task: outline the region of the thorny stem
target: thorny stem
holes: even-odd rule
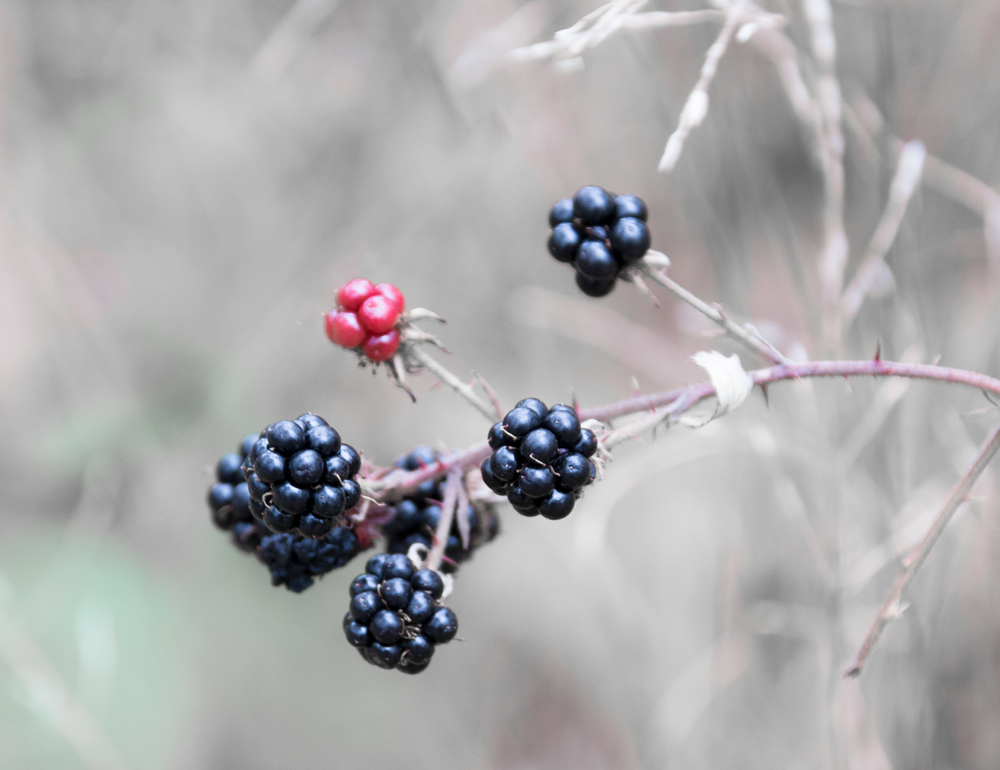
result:
[[[667,289],[677,297],[720,326],[729,335],[766,359],[776,364],[789,364],[788,359],[769,343],[738,325],[716,307],[712,307],[668,277],[662,272],[645,263],[640,263],[640,270],[652,280]]]
[[[427,568],[437,570],[440,566],[444,553],[455,512],[456,506],[459,500],[462,484],[462,470],[456,467],[448,471],[446,480],[444,497],[441,516],[436,529],[431,549],[426,560]]]
[[[1000,395],[1000,380],[975,372],[927,364],[912,364],[874,359],[857,361],[822,361],[779,365],[748,372],[755,385],[767,385],[778,381],[819,377],[897,377],[938,381],[963,385]],[[715,393],[712,383],[707,381],[676,389],[634,397],[606,405],[577,411],[581,420],[593,419],[607,423],[619,417],[670,407],[664,418],[672,422],[688,409]],[[415,471],[394,470],[379,479],[365,482],[365,492],[380,500],[405,495],[427,479],[438,478],[454,469],[463,471],[481,463],[492,451],[486,441],[468,448],[445,455],[436,463]]]
[[[980,450],[973,464],[956,485],[921,542],[914,547],[904,561],[904,566],[866,636],[853,663],[843,674],[847,679],[859,676],[870,653],[880,637],[885,627],[903,611],[901,603],[902,595],[936,543],[956,511],[966,499],[974,484],[1000,448],[1000,426],[998,426]]]
[[[491,406],[475,393],[472,388],[461,380],[418,346],[411,346],[410,356],[422,366],[433,373],[445,384],[453,389],[492,422],[496,421],[500,417]]]

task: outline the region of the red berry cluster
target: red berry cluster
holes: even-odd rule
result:
[[[372,362],[386,361],[396,353],[400,343],[400,333],[395,327],[405,307],[404,295],[397,287],[386,283],[374,285],[366,279],[359,278],[350,281],[339,288],[336,294],[338,308],[326,314],[325,321],[326,333],[331,341],[345,348],[358,349]]]

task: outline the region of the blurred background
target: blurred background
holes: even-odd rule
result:
[[[662,292],[659,309],[625,283],[604,301],[587,300],[546,250],[548,206],[588,183],[645,198],[656,248],[671,256],[674,279],[761,330],[793,357],[883,357],[945,364],[1000,375],[995,209],[988,186],[966,196],[919,185],[886,257],[893,289],[867,301],[835,350],[826,349],[820,327],[818,262],[823,243],[823,179],[772,63],[753,42],[732,44],[710,89],[711,108],[670,175],[655,169],[720,24],[618,31],[570,66],[506,61],[505,51],[547,39],[596,7],[596,0],[384,0],[0,0],[0,671],[0,768],[583,768],[995,768],[1000,766],[1000,526],[996,469],[987,472],[914,583],[907,611],[888,630],[859,681],[841,677],[902,563],[999,415],[979,392],[936,384],[860,380],[781,384],[706,429],[677,428],[620,448],[606,476],[562,523],[522,518],[504,506],[502,535],[462,567],[450,604],[460,616],[460,636],[417,678],[369,667],[343,640],[340,624],[362,556],[299,596],[270,586],[266,570],[211,526],[204,497],[216,458],[270,421],[318,411],[373,462],[387,464],[417,443],[460,448],[485,438],[486,420],[428,375],[413,377],[418,403],[324,339],[321,320],[339,283],[358,275],[399,285],[409,301],[445,316],[446,365],[465,378],[481,372],[508,408],[523,396],[593,405],[704,379],[688,357],[699,349],[737,350]],[[900,137],[991,186],[1000,179],[1000,6],[990,0],[837,0],[832,7],[845,116],[845,218],[853,276],[885,207]],[[767,0],[767,9],[788,16],[787,32],[808,75],[811,34],[797,0]],[[661,0],[648,10],[699,10],[699,2]],[[765,363],[741,351],[746,369]]]

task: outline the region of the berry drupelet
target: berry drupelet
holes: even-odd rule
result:
[[[576,284],[586,295],[594,297],[605,296],[613,290],[620,271],[643,257],[649,249],[651,240],[646,221],[648,214],[644,201],[634,195],[614,196],[598,186],[586,186],[577,191],[573,198],[560,200],[550,209],[549,220],[551,231],[548,243],[549,252],[558,261],[572,264],[576,271]]]
[[[341,516],[357,504],[361,495],[360,487],[355,477],[360,468],[360,456],[351,446],[342,443],[338,432],[316,414],[305,414],[293,421],[285,420],[268,425],[253,444],[242,464],[242,472],[246,480],[249,512],[253,518],[260,520],[273,532],[281,534],[293,532],[303,537],[321,539],[331,532]]]
[[[523,400],[489,431],[488,441],[494,453],[481,464],[483,482],[497,494],[506,495],[515,510],[526,516],[540,515],[550,519],[560,519],[569,515],[583,487],[593,481],[596,470],[589,458],[597,451],[597,439],[593,432],[582,427],[575,410],[566,404],[557,404],[550,409],[538,399],[531,398]]]
[[[355,578],[350,587],[351,602],[343,623],[345,636],[367,662],[378,667],[416,674],[427,668],[437,645],[446,643],[456,636],[458,625],[455,613],[440,603],[444,590],[444,582],[440,574],[430,569],[417,569],[406,556],[381,554],[368,560],[365,573]]]
[[[340,346],[358,351],[373,363],[385,361],[392,357],[399,348],[401,338],[397,323],[405,308],[404,294],[395,286],[385,283],[374,285],[366,279],[353,279],[339,288],[336,294],[338,308],[326,314],[325,321],[326,333],[330,340]]]
[[[441,507],[444,495],[444,481],[439,478],[426,481],[412,493],[394,506],[392,518],[382,527],[387,540],[386,549],[389,554],[407,554],[411,545],[420,544],[430,550],[442,511]],[[456,512],[445,548],[441,571],[447,574],[457,570],[458,565],[468,560],[479,547],[493,540],[499,532],[499,519],[492,505],[481,501],[474,501],[465,506],[465,511]],[[398,459],[395,464],[405,470],[417,470],[434,464],[438,458],[434,450],[426,446],[418,446],[408,454]],[[463,549],[458,518],[461,514],[467,518],[470,536],[468,549]]]

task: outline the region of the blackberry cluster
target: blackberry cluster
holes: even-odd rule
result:
[[[593,481],[597,470],[589,459],[597,450],[597,440],[594,432],[582,427],[573,407],[560,403],[549,409],[539,399],[529,398],[521,401],[499,422],[490,429],[487,440],[494,453],[481,464],[483,482],[497,494],[505,494],[515,510],[526,516],[540,515],[553,520],[564,518],[572,511],[576,497],[582,493],[582,487]]]
[[[337,431],[318,415],[307,413],[293,421],[285,420],[270,424],[254,442],[242,464],[243,474],[246,480],[249,512],[255,518],[262,521],[274,533],[294,532],[303,537],[320,539],[331,533],[339,516],[356,505],[360,499],[361,489],[355,477],[360,469],[360,455],[349,445],[343,444]]]
[[[429,569],[417,570],[407,556],[380,554],[368,560],[365,573],[353,580],[350,589],[351,603],[343,622],[344,633],[348,640],[370,664],[387,669],[395,669],[415,675],[427,668],[437,645],[446,643],[455,637],[458,626],[457,617],[451,609],[441,605],[440,600],[444,590],[444,582],[438,573]]]
[[[219,460],[216,466],[216,482],[209,488],[207,499],[211,512],[213,522],[222,530],[232,532],[234,543],[242,550],[253,550],[259,543],[261,534],[256,527],[250,506],[251,500],[247,483],[244,479],[241,468],[258,437],[255,433],[242,438],[237,452],[225,454]]]
[[[344,565],[360,551],[358,539],[350,529],[338,525],[320,539],[307,538],[291,534],[275,534],[267,532],[260,538],[257,553],[259,560],[269,567],[273,586],[285,585],[288,590],[299,593],[311,586],[316,578]],[[257,527],[264,528],[258,522]]]
[[[572,264],[576,270],[576,283],[585,294],[592,297],[606,296],[613,290],[620,271],[643,257],[650,247],[651,237],[646,222],[648,212],[645,203],[635,195],[614,195],[597,186],[584,186],[573,197],[558,201],[550,211],[549,222],[552,229],[548,242],[549,253],[558,261]]]
[[[444,494],[444,483],[441,478],[427,480],[411,494],[395,505],[392,517],[383,527],[387,542],[386,550],[391,554],[407,554],[411,545],[418,544],[430,549],[442,512],[441,506]],[[476,549],[495,538],[499,531],[499,519],[492,505],[486,504],[476,505],[471,503],[466,506],[464,511],[458,511],[452,525],[444,553],[441,571],[447,574],[456,571],[459,564],[468,560]],[[411,471],[430,466],[439,458],[431,447],[420,445],[395,462],[396,466]],[[462,547],[458,519],[462,514],[468,519],[470,537],[468,550]]]

